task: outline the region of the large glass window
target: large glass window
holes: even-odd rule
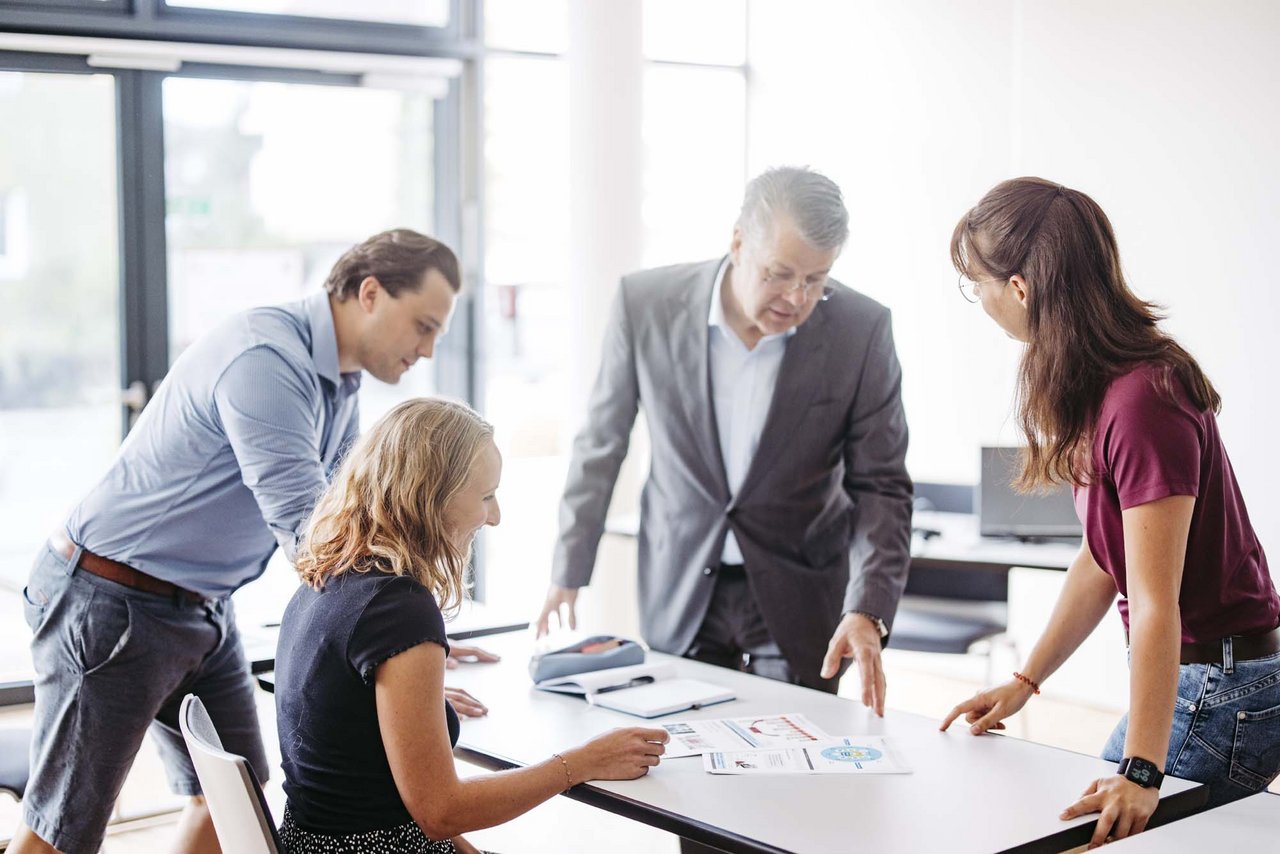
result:
[[[22,617],[20,592],[37,551],[65,518],[74,503],[102,475],[120,441],[120,349],[115,90],[112,76],[0,71],[0,126],[11,130],[0,136],[0,289],[6,307],[0,347],[0,573],[0,682],[30,678],[29,633]]]
[[[546,577],[542,572],[520,571],[534,554],[549,557],[555,536],[555,500],[563,480],[563,409],[572,357],[564,330],[570,319],[566,282],[569,264],[569,131],[567,66],[557,59],[495,58],[486,62],[485,111],[486,252],[485,387],[484,413],[497,427],[496,438],[505,458],[501,498],[505,512],[502,527],[487,533],[487,603],[526,611],[545,589]]]
[[[649,60],[727,66],[742,66],[746,61],[746,0],[643,0],[643,36],[644,54]]]
[[[560,54],[567,50],[568,30],[568,0],[484,0],[484,36],[486,45],[491,49]]]
[[[643,260],[647,267],[706,259],[728,251],[746,177],[744,144],[746,84],[741,70],[672,65],[649,64],[644,75],[644,107]]]
[[[434,198],[433,143],[433,99],[424,93],[271,82],[169,78],[163,88],[171,360],[224,317],[250,307],[298,299],[320,290],[333,264],[348,247],[379,231],[401,226],[431,233]],[[263,577],[236,595],[242,627],[277,621],[297,580],[280,553]],[[436,385],[432,362],[421,361],[392,386],[364,375],[360,392],[361,423],[366,428],[402,399],[434,393]]]
[[[362,0],[358,3],[351,0],[167,0],[167,6],[337,19],[436,27],[445,27],[449,22],[449,0]]]
[[[264,82],[171,78],[164,83],[165,151],[171,360],[218,321],[245,308],[301,298],[320,289],[332,265],[348,247],[381,230],[403,226],[431,233],[433,204],[433,99],[425,94],[385,90]],[[430,362],[422,361],[392,387],[366,376],[361,389],[362,421],[367,425],[404,397],[431,393],[435,384]]]
[[[557,512],[576,417],[566,415],[575,362],[595,364],[599,354],[572,352],[573,337],[562,333],[574,319],[567,282],[574,246],[570,244],[569,203],[575,181],[584,180],[570,165],[568,62],[556,55],[567,49],[567,14],[564,0],[488,0],[485,5],[486,44],[490,49],[544,52],[546,57],[491,55],[485,60],[485,387],[484,412],[494,422],[504,459],[502,526],[487,533],[486,602],[527,611],[542,600],[557,529]],[[710,258],[728,249],[745,176],[745,2],[736,0],[693,3],[644,0],[642,252],[645,266]],[[640,429],[632,447],[642,456],[647,442]]]

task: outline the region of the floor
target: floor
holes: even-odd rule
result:
[[[607,839],[610,854],[676,854],[679,842],[671,835],[576,803],[567,798],[557,798],[505,826],[467,835],[476,844],[486,850],[534,854],[602,850],[601,840]],[[890,677],[888,698],[891,708],[939,718],[980,686],[982,667],[952,657],[892,651],[886,652],[886,669]],[[1011,735],[1093,754],[1100,748],[1120,714],[1116,711],[1040,697],[1011,725]],[[158,757],[149,742],[137,760],[117,809],[127,817],[179,804],[167,791]],[[110,833],[102,849],[103,854],[136,854],[165,851],[173,834],[175,817],[167,816],[149,821],[124,823]],[[272,763],[278,763],[271,695],[259,694],[260,717]],[[11,833],[20,816],[15,804],[0,795],[0,839]],[[22,726],[30,721],[30,706],[0,710],[0,726]],[[268,803],[277,819],[284,809],[279,774],[266,785]],[[485,773],[480,769],[459,762],[460,775]],[[842,685],[842,694],[849,694],[857,689],[856,678]]]

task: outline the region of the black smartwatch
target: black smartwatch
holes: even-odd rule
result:
[[[1159,788],[1164,777],[1163,773],[1158,770],[1158,766],[1147,760],[1137,757],[1124,757],[1117,768],[1117,773],[1126,779],[1144,788]]]

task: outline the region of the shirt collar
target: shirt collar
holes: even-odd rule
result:
[[[311,352],[318,375],[332,384],[336,388],[346,387],[349,391],[359,387],[360,371],[342,373],[339,369],[338,352],[335,326],[327,292],[322,291],[307,297],[304,301],[305,310],[311,331]]]
[[[735,340],[740,340],[728,324],[724,311],[721,296],[722,285],[731,265],[730,256],[726,256],[722,261],[714,280],[708,317],[708,326],[720,329],[726,336],[730,336]],[[761,337],[760,343],[791,337],[797,332],[797,327],[792,327],[785,332]]]

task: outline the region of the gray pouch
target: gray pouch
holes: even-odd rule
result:
[[[602,635],[589,637],[568,647],[532,656],[528,670],[535,683],[576,674],[643,663],[645,656],[644,647],[634,641],[614,636]]]

